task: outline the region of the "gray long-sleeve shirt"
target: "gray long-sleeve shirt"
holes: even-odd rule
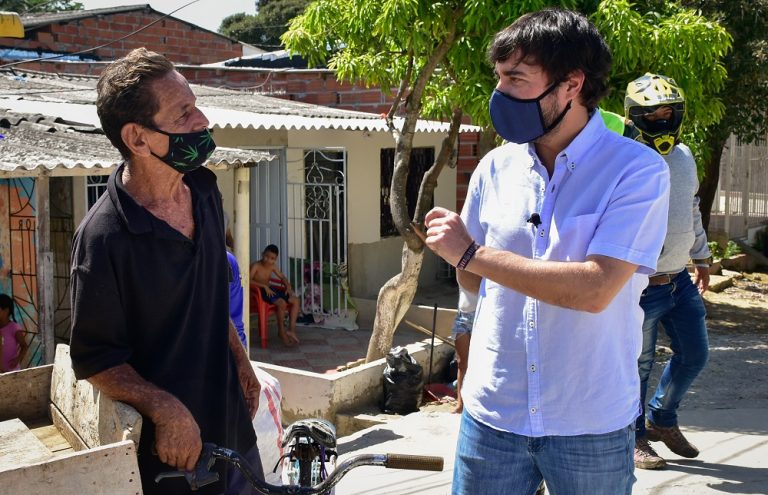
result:
[[[663,156],[670,169],[670,194],[667,232],[662,251],[657,264],[657,274],[673,274],[682,271],[690,259],[704,259],[710,257],[711,253],[708,247],[706,233],[703,228],[699,206],[699,198],[695,195],[699,186],[695,161],[689,148],[683,144],[679,144],[667,155]]]

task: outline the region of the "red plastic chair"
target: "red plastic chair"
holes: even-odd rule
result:
[[[262,296],[261,287],[252,282],[250,284],[250,315],[258,314],[258,324],[261,343],[261,348],[266,349],[268,338],[268,319],[270,315],[277,315],[277,308],[274,304],[266,302]],[[285,291],[285,286],[281,280],[277,279],[270,279],[270,287],[278,290]],[[289,312],[293,304],[287,302],[286,311]]]

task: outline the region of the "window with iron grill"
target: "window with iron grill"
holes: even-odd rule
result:
[[[381,179],[380,216],[380,237],[387,237],[399,235],[393,219],[389,202],[391,185],[394,167],[395,148],[382,148],[380,156]],[[411,150],[410,168],[406,186],[406,198],[409,217],[413,218],[422,178],[429,168],[433,165],[435,157],[435,147],[419,147]],[[434,196],[429,200],[430,206],[434,204]]]

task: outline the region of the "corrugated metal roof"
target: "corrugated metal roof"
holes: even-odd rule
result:
[[[384,120],[376,114],[340,109],[237,91],[193,85],[193,89],[198,99],[198,104],[215,127],[224,128],[281,129],[332,129],[356,131],[388,132]],[[0,105],[26,112],[42,112],[40,104],[46,106],[57,104],[73,104],[72,108],[63,108],[55,113],[68,116],[73,112],[81,119],[84,111],[90,116],[88,123],[99,125],[93,105],[96,99],[96,78],[87,76],[72,77],[30,72],[28,77],[0,75]],[[434,121],[420,120],[417,125],[416,132],[447,132],[450,124]],[[463,124],[461,132],[478,132],[481,128]],[[80,106],[93,107],[87,109]]]
[[[3,101],[0,102],[0,177],[29,173],[33,175],[42,170],[55,171],[57,175],[68,175],[66,171],[74,168],[95,169],[108,169],[123,161],[119,153],[97,127],[89,123],[89,119],[74,118],[73,114],[67,114],[67,119],[50,115],[50,110],[46,115],[38,113],[25,113],[3,110]],[[226,148],[217,148],[206,165],[215,168],[231,168],[243,166],[252,166],[262,162],[271,160],[275,157],[264,152]]]

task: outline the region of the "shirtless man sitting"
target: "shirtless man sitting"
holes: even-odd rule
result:
[[[261,259],[253,263],[250,267],[250,282],[259,287],[263,300],[276,306],[277,314],[278,334],[285,345],[290,347],[299,343],[296,333],[296,324],[299,308],[299,302],[288,279],[279,269],[276,264],[279,252],[278,246],[271,244],[264,249]],[[282,281],[284,288],[278,288],[270,286],[270,280],[273,274]],[[286,309],[290,303],[290,315],[288,332],[285,329],[285,319]]]

